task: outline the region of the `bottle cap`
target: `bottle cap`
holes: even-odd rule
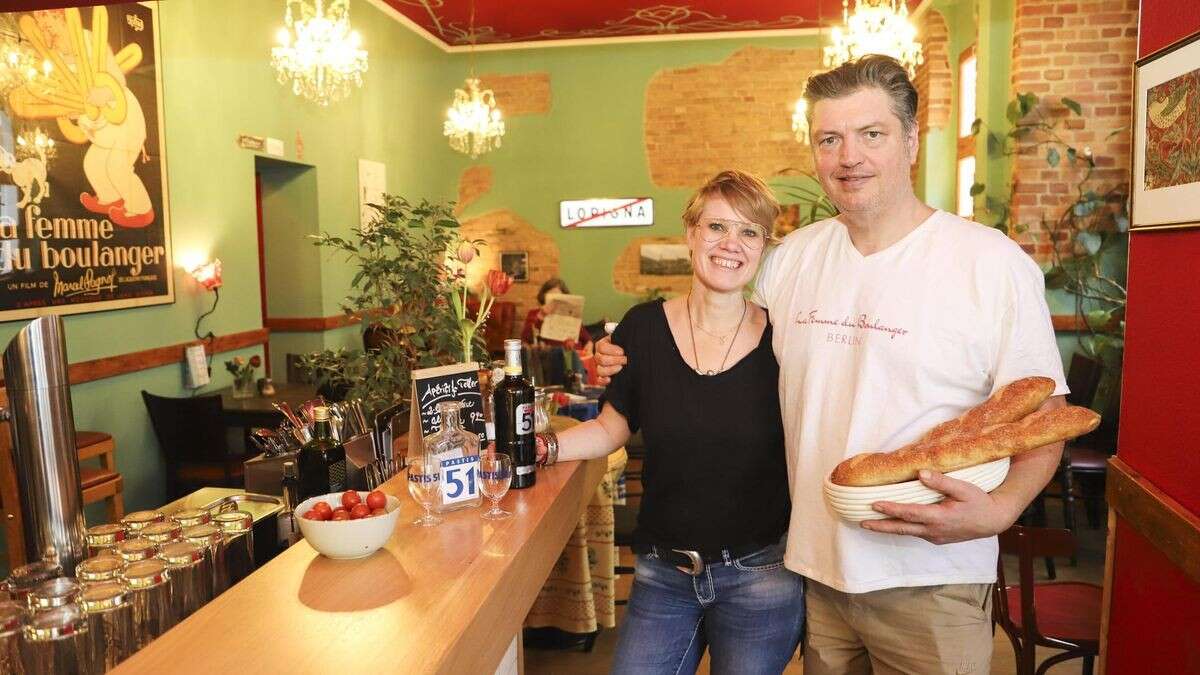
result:
[[[283,463],[283,475],[286,477],[294,478],[298,476],[297,475],[296,465],[294,461],[290,460]]]
[[[318,422],[325,421],[329,421],[329,411],[327,407],[323,406],[317,406],[313,408],[313,419]]]

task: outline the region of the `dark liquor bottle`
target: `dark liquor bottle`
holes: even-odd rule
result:
[[[282,464],[282,473],[281,490],[283,502],[283,509],[277,517],[278,523],[278,541],[285,546],[289,546],[295,543],[299,537],[298,527],[294,520],[296,516],[294,512],[299,503],[300,485],[295,461],[288,460]]]
[[[345,491],[346,480],[346,459],[344,447],[337,441],[333,440],[328,408],[321,406],[313,409],[314,422],[313,439],[301,448],[298,455],[299,471],[299,493],[297,497],[298,502],[320,495]]]
[[[513,467],[512,489],[530,488],[536,481],[535,467],[536,453],[534,430],[535,426],[534,411],[534,389],[522,373],[520,340],[510,339],[504,342],[505,352],[504,379],[495,386],[493,397],[494,404],[496,451],[510,455]]]

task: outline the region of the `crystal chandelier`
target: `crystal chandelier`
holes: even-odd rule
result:
[[[910,78],[915,76],[916,67],[923,62],[921,43],[916,41],[916,29],[908,19],[908,11],[905,0],[855,0],[855,10],[852,16],[849,11],[849,0],[843,0],[843,19],[846,26],[833,29],[831,45],[824,48],[824,66],[831,68],[868,54],[881,54],[891,56],[899,61],[908,71]]]
[[[285,27],[279,29],[276,37],[280,45],[271,49],[271,65],[276,69],[279,82],[285,85],[290,79],[293,93],[323,106],[339,101],[350,93],[352,84],[356,87],[362,87],[362,74],[368,69],[367,52],[361,48],[361,36],[350,28],[348,0],[329,0],[327,6],[324,0],[315,0],[315,5],[308,0],[286,0]]]
[[[480,155],[500,147],[506,128],[492,90],[480,88],[480,80],[472,76],[466,79],[464,88],[455,89],[454,102],[448,111],[443,131],[453,149],[474,159]]]
[[[472,0],[470,8],[470,19],[469,28],[471,68],[464,87],[455,90],[453,103],[449,109],[443,127],[443,134],[448,138],[451,148],[474,159],[480,155],[500,147],[502,138],[506,130],[500,110],[497,106],[493,90],[480,88],[480,80],[475,77],[473,64],[474,60],[475,35],[474,28],[475,8]]]

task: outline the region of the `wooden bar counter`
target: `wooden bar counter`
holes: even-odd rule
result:
[[[403,472],[380,489],[401,499],[402,516],[389,543],[377,553],[359,560],[343,561],[324,558],[302,540],[116,668],[118,673],[246,673],[250,675],[281,673],[492,673],[504,655],[606,470],[605,459],[567,463],[539,470],[535,488],[510,491],[500,504],[515,515],[499,522],[480,518],[483,507],[446,514],[441,525],[427,529],[410,525],[421,509],[409,496]]]

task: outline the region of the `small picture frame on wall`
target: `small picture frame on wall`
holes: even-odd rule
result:
[[[1138,229],[1155,229],[1200,227],[1200,32],[1134,62],[1134,86],[1131,209],[1130,227]]]
[[[506,274],[513,278],[514,282],[527,282],[529,278],[528,275],[528,257],[527,252],[521,251],[509,251],[505,252],[501,252],[501,270]]]

